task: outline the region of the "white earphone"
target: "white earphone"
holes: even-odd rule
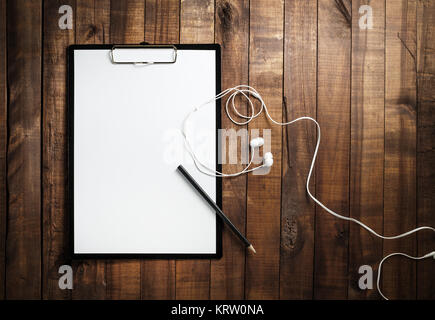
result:
[[[264,139],[262,137],[258,137],[253,139],[250,141],[250,146],[253,148],[258,148],[264,145]]]
[[[266,167],[272,167],[273,163],[273,156],[271,152],[267,152],[267,154],[266,152],[263,158],[263,166]]]
[[[416,228],[404,233],[393,236],[385,236],[378,233],[371,228],[360,221],[353,218],[341,215],[328,208],[321,202],[311,194],[309,187],[310,181],[314,167],[320,143],[321,135],[320,125],[315,119],[306,116],[297,118],[291,121],[282,123],[274,120],[269,113],[266,105],[261,96],[253,87],[246,85],[241,85],[224,90],[212,99],[197,107],[187,115],[184,121],[182,131],[186,146],[198,170],[205,174],[218,177],[234,177],[266,167],[271,167],[273,164],[273,155],[269,152],[265,153],[263,157],[263,165],[249,169],[253,161],[255,149],[260,147],[265,143],[263,138],[255,138],[250,141],[251,153],[251,157],[249,163],[242,171],[231,174],[225,174],[208,167],[200,162],[195,155],[189,143],[186,128],[187,121],[192,115],[206,105],[229,94],[225,107],[226,113],[229,119],[236,125],[245,125],[249,123],[261,114],[264,110],[266,115],[270,121],[277,125],[286,126],[302,120],[313,121],[317,128],[317,141],[307,178],[306,187],[306,191],[312,200],[326,211],[337,218],[355,223],[381,239],[389,240],[402,238],[423,230],[429,230],[435,232],[435,228],[428,226],[424,226]],[[399,252],[390,254],[381,260],[378,271],[377,287],[380,294],[384,299],[388,299],[382,293],[379,286],[380,280],[380,275],[382,263],[391,256],[398,255],[404,256],[411,259],[419,260],[431,257],[435,257],[435,251],[420,257],[415,257]],[[235,97],[240,94],[246,98],[250,107],[251,111],[249,116],[241,114],[237,109],[235,102]],[[239,122],[233,119],[230,114],[228,107],[231,102],[234,113],[241,118],[246,119],[245,121]],[[256,114],[251,95],[261,103],[260,109]]]

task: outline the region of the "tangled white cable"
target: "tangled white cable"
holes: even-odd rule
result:
[[[203,107],[214,101],[220,99],[231,92],[232,92],[226,103],[226,112],[231,121],[238,125],[243,125],[248,123],[258,116],[262,111],[264,103],[261,99],[261,97],[254,89],[248,86],[240,86],[227,89],[208,101],[197,107],[189,113],[183,121],[182,132],[187,150],[191,156],[197,169],[204,174],[217,177],[233,177],[258,170],[265,167],[271,167],[273,163],[273,157],[270,152],[266,153],[263,158],[263,164],[259,166],[249,169],[254,159],[255,150],[264,144],[263,138],[257,138],[250,141],[250,151],[251,155],[249,163],[242,171],[230,174],[226,174],[209,167],[198,159],[192,147],[189,142],[187,126],[189,119],[192,115]],[[239,113],[235,105],[234,99],[240,92],[249,102],[251,107],[252,115],[248,117]],[[255,109],[252,101],[246,93],[253,93],[255,92],[256,96],[262,103],[261,111],[254,115]],[[233,109],[237,115],[248,120],[242,123],[234,120],[230,115],[228,110],[228,106],[230,99],[232,102]],[[247,87],[250,89],[237,89],[240,87]]]
[[[309,188],[310,181],[316,160],[321,138],[321,132],[319,123],[315,119],[306,116],[297,118],[288,122],[276,122],[270,115],[266,105],[260,94],[252,87],[248,85],[238,85],[238,86],[224,90],[212,99],[197,107],[187,115],[184,121],[182,130],[187,149],[194,161],[196,167],[202,172],[211,176],[224,177],[232,177],[247,173],[261,168],[266,166],[265,158],[262,165],[251,169],[249,168],[253,160],[255,148],[251,147],[251,159],[248,165],[242,171],[231,174],[226,174],[218,172],[202,163],[195,155],[189,143],[187,134],[186,125],[191,115],[199,110],[206,105],[229,94],[225,104],[226,113],[229,119],[236,125],[246,125],[259,116],[264,110],[268,119],[276,125],[284,126],[292,124],[298,121],[305,120],[314,122],[317,128],[317,140],[313,156],[307,178],[306,187],[306,191],[312,200],[326,211],[337,218],[355,223],[381,239],[390,240],[397,239],[408,236],[416,232],[423,230],[430,230],[435,232],[435,228],[428,226],[424,226],[416,228],[404,233],[392,236],[385,236],[378,233],[368,226],[356,219],[338,214],[324,205],[322,202],[312,195]],[[240,94],[247,99],[251,111],[249,116],[241,114],[238,110],[235,104],[235,98]],[[420,259],[427,258],[429,254],[422,257],[412,257],[402,253],[392,253],[381,261],[379,268],[380,273],[381,265],[385,259],[394,255],[402,255],[414,259]],[[231,102],[234,113],[241,118],[245,119],[245,121],[237,122],[231,115],[228,107]],[[253,101],[251,99],[251,95],[261,103],[260,109],[256,114]],[[379,288],[379,273],[378,276],[378,290],[383,298],[387,299],[381,292]]]

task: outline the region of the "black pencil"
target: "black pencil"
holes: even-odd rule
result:
[[[246,247],[255,254],[256,252],[252,245],[241,233],[228,218],[222,211],[218,206],[208,195],[202,188],[195,180],[186,170],[182,165],[179,165],[177,169],[180,171],[182,175],[186,178],[213,209],[215,209],[217,214],[224,222],[233,232],[234,234],[238,236],[240,240],[242,240]]]

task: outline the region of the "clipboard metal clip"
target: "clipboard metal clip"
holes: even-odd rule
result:
[[[172,64],[176,62],[177,58],[177,49],[175,45],[156,45],[141,44],[137,45],[113,45],[110,54],[110,59],[113,64],[140,64],[144,65],[155,64]],[[166,61],[162,61],[158,60],[154,61],[133,61],[129,59],[123,61],[115,58],[115,50],[123,50],[125,49],[170,49],[172,52],[170,59]]]

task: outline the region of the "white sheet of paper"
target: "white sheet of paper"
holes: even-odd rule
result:
[[[140,254],[216,254],[216,214],[200,197],[180,173],[175,170],[181,162],[202,187],[216,201],[216,179],[199,173],[185,150],[180,131],[183,119],[194,108],[215,96],[215,50],[178,50],[177,62],[173,64],[145,65],[127,65],[111,64],[108,50],[80,50],[74,52],[74,253],[121,254],[125,253]],[[216,104],[212,102],[195,115],[190,128],[193,145],[200,158],[215,169],[216,163]]]

